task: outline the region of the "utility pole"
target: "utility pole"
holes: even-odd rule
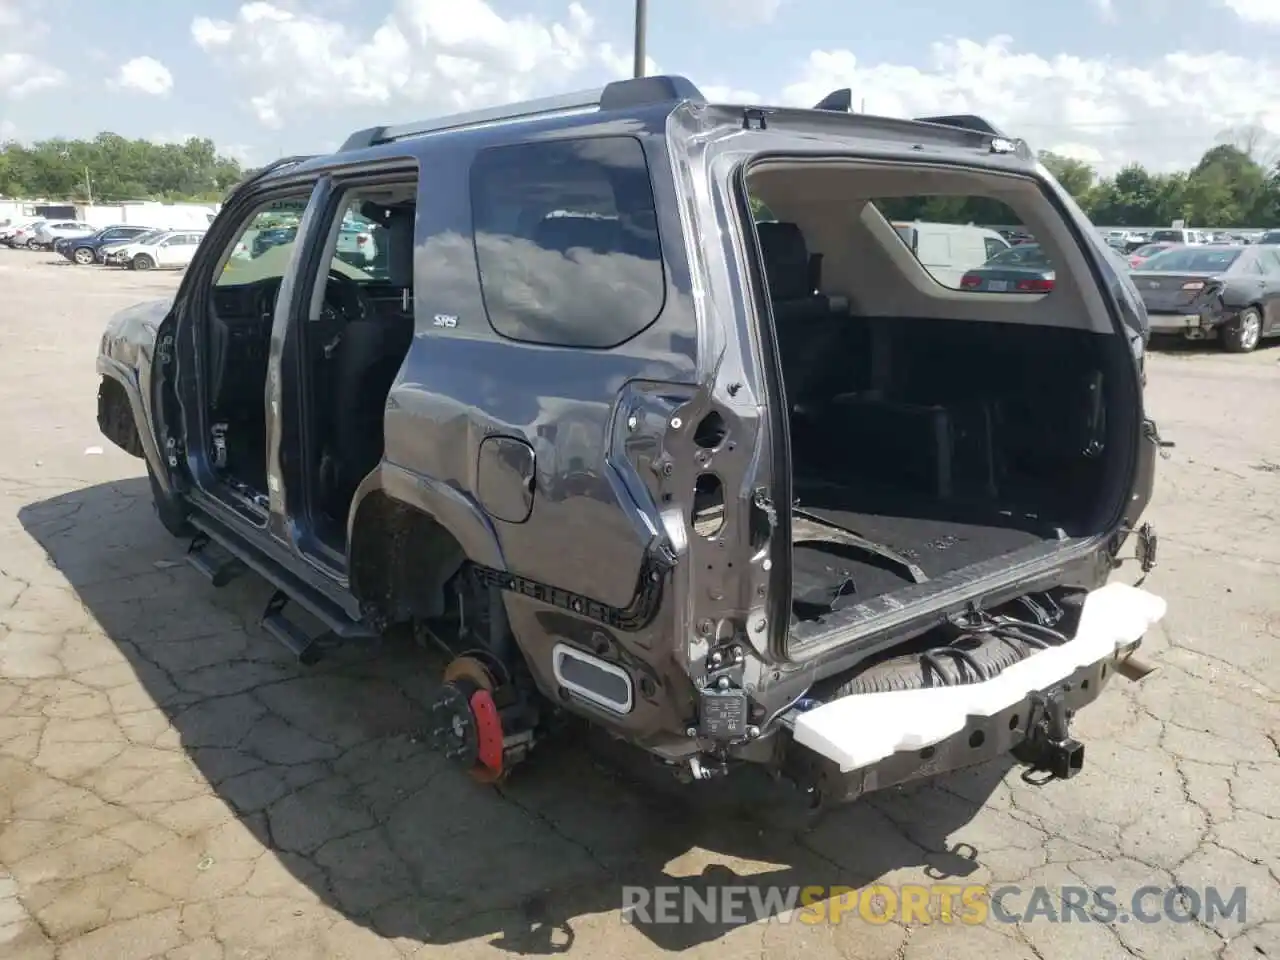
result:
[[[93,200],[90,173],[87,164],[84,169],[87,200],[88,205],[92,206]]]
[[[636,79],[645,76],[646,70],[646,38],[647,16],[647,0],[635,0],[634,55],[633,75]]]

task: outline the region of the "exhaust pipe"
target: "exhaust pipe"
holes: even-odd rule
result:
[[[1114,669],[1116,673],[1131,681],[1137,682],[1143,679],[1158,669],[1155,665],[1131,655],[1116,663]]]
[[[1136,656],[1137,651],[1142,643],[1142,639],[1139,640],[1117,651],[1115,663],[1113,668],[1116,673],[1131,681],[1137,682],[1145,678],[1158,669],[1155,665]]]

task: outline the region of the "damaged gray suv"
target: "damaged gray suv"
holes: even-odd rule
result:
[[[973,116],[891,120],[850,113],[847,89],[809,110],[711,104],[684,78],[649,76],[583,94],[354,134],[336,154],[274,162],[232,191],[173,298],[117,314],[100,343],[99,426],[110,440],[146,462],[160,519],[215,586],[249,570],[276,586],[261,625],[308,664],[332,641],[359,643],[401,625],[439,642],[451,658],[426,726],[436,746],[483,782],[501,779],[566,717],[583,716],[695,781],[755,763],[785,773],[825,803],[1009,754],[1062,778],[1084,761],[1069,721],[1116,674],[1133,675],[1132,653],[1166,607],[1156,595],[1108,579],[1125,546],[1149,570],[1156,538],[1139,520],[1150,498],[1159,437],[1142,404],[1146,313],[1082,213],[1024,145]],[[964,278],[1007,247],[993,229],[908,229],[927,222],[1011,224],[1034,237],[1051,268],[987,270],[980,290]],[[341,241],[367,235],[364,256]]]

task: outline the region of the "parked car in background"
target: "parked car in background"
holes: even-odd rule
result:
[[[998,231],[972,225],[929,222],[894,223],[895,229],[920,262],[938,283],[954,288],[959,286],[962,275],[969,269],[981,266],[997,254],[1011,248],[1009,243]]]
[[[1180,228],[1169,228],[1152,231],[1148,242],[1165,242],[1183,245],[1191,245],[1205,243],[1203,231]]]
[[[250,246],[250,254],[252,258],[257,258],[273,247],[285,245],[291,243],[296,236],[298,227],[296,226],[279,227],[262,230],[255,235]]]
[[[153,227],[120,224],[105,228],[89,236],[62,238],[55,242],[54,250],[70,260],[81,265],[89,265],[99,260],[99,251],[107,245],[135,241],[144,235],[154,231]]]
[[[125,266],[133,270],[168,269],[185,268],[191,261],[204,235],[204,231],[164,231],[154,236],[150,236],[133,241],[115,251],[115,257]]]
[[[66,220],[68,221],[47,221],[37,226],[25,244],[28,248],[53,250],[55,242],[60,239],[69,238],[81,238],[89,236],[96,232],[98,228],[83,221]]]
[[[4,243],[13,248],[26,247],[38,227],[46,222],[42,219],[37,219],[20,224],[6,231],[2,238]]]
[[[14,246],[13,239],[17,233],[33,227],[35,223],[39,222],[44,218],[30,217],[17,217],[10,220],[6,220],[4,224],[0,226],[0,242],[10,246]]]
[[[1055,273],[1052,265],[1039,244],[1030,243],[1018,245],[998,253],[980,267],[967,271],[962,277],[959,285],[963,289],[975,292],[994,293],[1047,293],[1053,289]]]
[[[1257,245],[1214,246],[1206,245],[1171,249],[1153,256],[1131,275],[1146,305],[1152,334],[1176,334],[1192,340],[1217,340],[1224,350],[1237,353],[1253,351],[1262,338],[1280,335],[1280,249]]]
[[[336,250],[336,255],[345,261],[359,267],[369,265],[375,260],[377,253],[377,246],[374,238],[372,225],[349,221],[341,224]]]
[[[115,266],[124,266],[125,262],[120,258],[120,254],[125,248],[134,244],[145,244],[173,231],[167,228],[152,228],[141,234],[134,237],[110,241],[102,244],[96,252],[96,258],[99,263]]]
[[[1280,230],[1271,230],[1265,232],[1254,242],[1258,244],[1273,245],[1280,245]]]
[[[1128,262],[1131,269],[1139,269],[1146,260],[1158,253],[1174,248],[1177,244],[1165,242],[1159,243],[1149,243],[1135,249],[1128,256]]]

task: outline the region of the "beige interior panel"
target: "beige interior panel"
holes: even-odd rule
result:
[[[855,314],[865,316],[1022,323],[1113,332],[1112,320],[1090,274],[1086,259],[1062,217],[1033,179],[1001,173],[853,160],[789,160],[761,162],[749,172],[749,188],[780,220],[796,223],[804,233],[811,253],[823,254],[823,292],[847,297]],[[934,280],[870,200],[921,196],[988,197],[1010,206],[1044,248],[1056,271],[1055,289],[1047,295],[975,293],[948,288]]]

